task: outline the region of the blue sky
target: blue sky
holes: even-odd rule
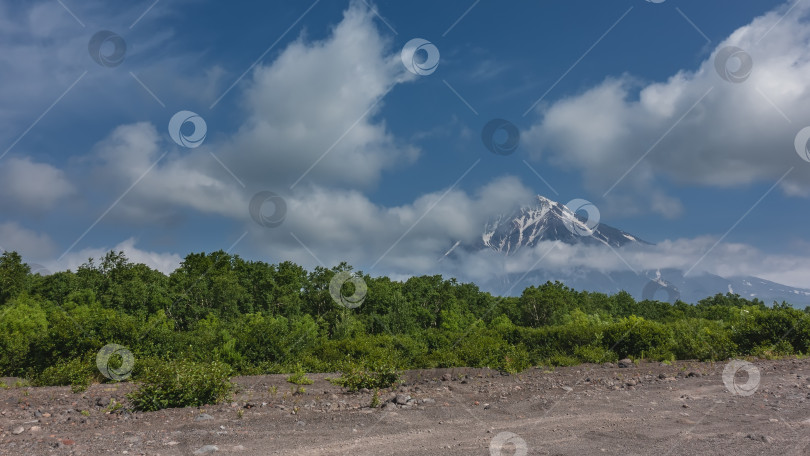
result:
[[[462,265],[437,264],[436,260],[455,240],[474,241],[488,217],[529,202],[534,193],[562,202],[584,197],[600,208],[601,220],[659,245],[654,255],[627,253],[640,268],[688,267],[708,252],[700,267],[721,275],[749,274],[808,288],[810,242],[806,234],[810,165],[795,152],[794,137],[810,123],[810,7],[794,1],[584,1],[496,2],[489,0],[441,2],[352,1],[284,2],[143,1],[113,7],[105,2],[0,2],[0,246],[53,270],[71,268],[110,249],[123,249],[132,258],[169,272],[187,252],[229,249],[247,258],[331,266],[343,259],[372,274],[406,275],[439,272],[473,279],[489,273],[478,268],[486,259],[467,258]],[[481,142],[481,128],[493,118],[507,119],[520,130],[519,148],[511,155],[491,154]],[[173,141],[168,132],[169,118],[186,109],[204,118],[208,133],[200,148],[184,148]],[[403,64],[400,50],[413,38],[428,40],[440,51],[439,65],[430,75],[412,75]],[[719,50],[735,45],[753,58],[752,74],[739,84],[723,80],[714,68]],[[270,190],[285,200],[287,212],[281,225],[269,228],[254,222],[248,209],[252,196]],[[102,66],[91,58],[87,43],[102,29],[115,33],[127,44],[124,61],[116,66]],[[623,267],[615,256],[573,249],[547,263],[549,268],[585,261],[604,269]]]

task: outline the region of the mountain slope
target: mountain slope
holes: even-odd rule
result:
[[[784,301],[799,307],[810,305],[810,289],[800,289],[753,277],[722,277],[707,273],[685,276],[683,271],[676,269],[643,270],[636,273],[630,270],[605,272],[585,266],[556,271],[539,268],[528,273],[494,274],[489,283],[482,283],[481,287],[496,294],[518,294],[526,287],[556,280],[576,289],[607,293],[628,292],[637,299],[654,299],[673,302],[677,299],[692,303],[715,294],[735,293],[747,299],[757,298],[768,304]],[[457,250],[474,251],[489,249],[509,257],[526,248],[531,248],[543,241],[556,241],[572,244],[601,245],[616,249],[628,246],[642,249],[651,244],[634,235],[608,225],[585,220],[564,205],[539,195],[532,203],[511,213],[494,216],[484,227],[480,240],[474,245],[466,245],[456,242],[443,257],[452,257]]]
[[[581,243],[588,244],[602,244],[614,247],[620,247],[629,243],[650,244],[635,236],[605,224],[590,222],[581,218],[566,206],[538,195],[533,205],[520,208],[514,213],[507,215],[500,215],[490,220],[485,227],[479,248],[485,247],[507,255],[514,254],[522,248],[531,247],[542,241],[555,240],[571,244]]]

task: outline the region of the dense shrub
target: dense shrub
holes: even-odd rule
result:
[[[399,372],[391,366],[379,363],[372,363],[374,366],[364,366],[354,363],[348,363],[345,367],[341,369],[341,376],[334,378],[327,378],[332,383],[338,385],[350,391],[356,391],[363,388],[374,389],[389,388],[395,386],[401,382]]]
[[[196,406],[219,403],[229,398],[233,387],[228,378],[231,372],[230,367],[220,362],[199,363],[187,361],[165,361],[153,359],[141,362],[139,368],[136,372],[138,387],[135,391],[127,395],[135,410],[146,411],[152,411],[166,408]]]
[[[142,383],[132,399],[143,410],[218,401],[228,394],[228,374],[293,373],[292,382],[305,383],[303,372],[343,372],[335,381],[351,389],[385,387],[397,382],[399,370],[444,367],[487,367],[514,374],[535,365],[555,366],[612,361],[625,357],[665,360],[682,359],[720,360],[735,356],[775,357],[810,353],[810,309],[800,311],[783,303],[770,306],[732,294],[710,296],[696,304],[637,301],[625,291],[612,295],[575,291],[556,281],[529,287],[516,297],[494,297],[472,285],[435,275],[410,278],[403,282],[357,273],[367,283],[367,297],[361,306],[350,310],[335,303],[328,290],[335,272],[353,270],[348,264],[308,271],[288,261],[273,266],[220,251],[187,255],[179,268],[168,276],[143,265],[130,263],[122,253],[109,252],[97,263],[90,259],[75,272],[67,271],[45,276],[33,275],[17,253],[0,254],[0,375],[25,376],[38,385],[70,385],[79,390],[94,381],[104,381],[93,361],[100,348],[112,342],[125,346],[136,356],[134,379]],[[168,356],[178,361],[154,361]]]
[[[34,377],[33,382],[34,386],[71,386],[72,392],[77,392],[84,391],[94,380],[98,380],[101,377],[94,363],[87,356],[83,358],[75,358],[58,362],[53,365],[48,367]]]

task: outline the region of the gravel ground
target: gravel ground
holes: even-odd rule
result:
[[[406,372],[404,385],[393,391],[381,391],[382,407],[370,408],[372,391],[347,394],[325,380],[328,374],[309,375],[315,382],[302,394],[292,394],[293,386],[281,375],[234,378],[239,387],[232,403],[196,408],[174,409],[148,413],[127,413],[125,394],[133,388],[129,383],[94,385],[82,393],[73,393],[66,387],[0,389],[0,455],[86,455],[105,454],[160,455],[226,454],[251,455],[570,455],[613,454],[632,455],[757,454],[810,455],[810,360],[774,360],[752,361],[761,379],[752,374],[723,375],[727,363],[678,362],[674,364],[584,365],[547,371],[536,369],[508,377],[486,369],[437,369]],[[111,399],[125,405],[111,412]]]

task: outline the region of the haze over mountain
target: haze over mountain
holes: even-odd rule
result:
[[[747,298],[757,298],[768,304],[785,301],[800,307],[810,305],[810,290],[792,287],[752,276],[734,276],[724,277],[706,272],[686,274],[682,269],[668,268],[633,270],[629,263],[624,271],[604,271],[594,267],[582,266],[552,269],[537,267],[527,272],[507,273],[480,285],[495,290],[508,286],[512,294],[518,294],[526,287],[557,280],[575,289],[611,293],[625,290],[638,299],[681,300],[692,303],[718,293],[735,293]],[[473,244],[457,244],[445,254],[451,258],[458,250],[470,253],[489,249],[503,256],[505,262],[525,249],[532,249],[545,242],[560,242],[571,245],[589,245],[611,250],[620,258],[626,249],[636,253],[655,246],[639,237],[601,222],[586,219],[588,215],[599,217],[597,212],[586,214],[584,210],[576,213],[565,205],[538,194],[533,202],[508,214],[497,214],[486,224],[479,240]]]

